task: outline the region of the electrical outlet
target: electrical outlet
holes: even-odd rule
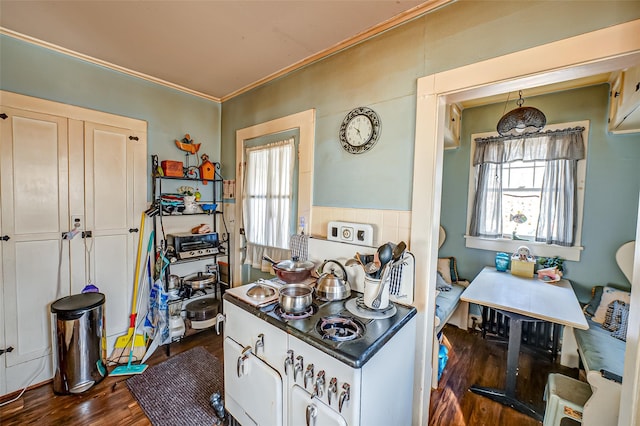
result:
[[[80,230],[80,231],[84,230],[85,225],[84,220],[84,216],[82,215],[72,215],[71,218],[71,230]]]

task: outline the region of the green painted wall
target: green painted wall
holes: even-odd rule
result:
[[[313,205],[322,206],[407,210],[411,209],[414,134],[415,130],[416,79],[423,76],[632,20],[640,18],[640,2],[614,1],[579,2],[563,1],[458,1],[355,46],[223,103],[222,121],[223,175],[229,177],[235,175],[235,131],[242,128],[312,108],[316,109],[316,136]],[[339,145],[338,132],[340,124],[347,112],[356,106],[369,106],[379,113],[382,123],[381,139],[371,151],[358,155],[346,154]]]
[[[118,72],[6,36],[0,36],[0,89],[16,93],[144,120],[148,122],[148,154],[158,154],[161,160],[168,159],[185,161],[184,153],[175,147],[173,139],[180,139],[188,132],[196,142],[202,143],[199,154],[207,153],[212,161],[219,161],[221,152],[220,133],[221,104],[191,95]],[[148,200],[151,198],[149,185]]]
[[[566,277],[573,282],[579,299],[587,302],[591,286],[612,283],[627,285],[627,281],[615,263],[615,252],[622,244],[635,238],[640,187],[640,133],[624,135],[614,135],[606,132],[609,84],[600,85],[542,96],[527,98],[525,105],[535,106],[544,112],[549,124],[583,120],[590,120],[582,243],[584,249],[580,262],[566,262]],[[505,108],[504,103],[466,109],[462,113],[461,145],[459,149],[445,151],[444,158],[443,190],[441,214],[441,223],[447,232],[447,238],[440,252],[440,256],[456,256],[460,275],[471,280],[486,265],[493,265],[495,252],[466,248],[464,239],[467,210],[467,196],[470,168],[471,134],[495,131],[495,127]]]

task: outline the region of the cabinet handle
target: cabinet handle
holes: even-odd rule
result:
[[[315,425],[315,421],[317,414],[317,409],[315,405],[311,404],[306,407],[306,426],[310,426]]]
[[[139,229],[137,228],[129,228],[128,232],[131,233],[135,233],[139,232]]]
[[[5,353],[9,353],[13,351],[14,349],[14,348],[10,346],[11,347],[9,347],[5,349],[0,349],[0,355],[4,354]]]
[[[331,405],[331,403],[332,395],[337,396],[337,380],[334,376],[330,381],[327,396],[329,405]]]
[[[288,366],[293,366],[294,360],[294,354],[293,350],[288,350],[287,353],[287,355],[284,362],[284,371],[285,375],[288,375]]]
[[[254,345],[254,353],[257,357],[259,347],[260,348],[262,348],[264,353],[264,334],[262,333],[260,334],[259,334],[257,339]]]
[[[140,139],[136,136],[129,136],[129,140],[133,140],[137,141]]]
[[[300,354],[296,357],[296,361],[294,365],[294,369],[293,373],[294,377],[294,382],[298,381],[297,380],[297,376],[298,370],[302,375],[303,373],[303,358]]]
[[[349,401],[350,397],[350,386],[346,383],[344,383],[342,387],[343,389],[339,397],[338,405],[339,411],[340,412],[342,411],[343,405],[346,401]]]
[[[237,374],[238,378],[243,376],[245,371],[244,364],[244,363],[248,358],[251,353],[251,348],[252,347],[248,346],[243,349],[243,350],[240,357],[238,357],[237,364]]]
[[[8,118],[8,115],[4,113],[1,113],[0,116],[0,118],[4,119],[3,120]]]
[[[314,374],[314,365],[315,364],[311,363],[307,365],[307,368],[303,377],[303,383],[305,390],[307,387],[307,383],[308,379],[311,382],[313,378]]]
[[[1,240],[3,241],[7,241],[11,238],[7,235],[2,235],[4,236],[0,237]]]

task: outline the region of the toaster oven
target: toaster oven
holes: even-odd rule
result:
[[[210,255],[219,253],[219,242],[218,233],[214,232],[215,233],[197,234],[186,233],[168,234],[167,237],[167,244],[168,248],[173,247],[174,250],[178,259],[186,259]]]

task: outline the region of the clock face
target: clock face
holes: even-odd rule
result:
[[[363,153],[372,148],[379,138],[380,132],[380,120],[377,114],[369,108],[363,107],[359,107],[349,112],[343,121],[339,132],[340,142],[342,146],[347,152],[355,154]]]

